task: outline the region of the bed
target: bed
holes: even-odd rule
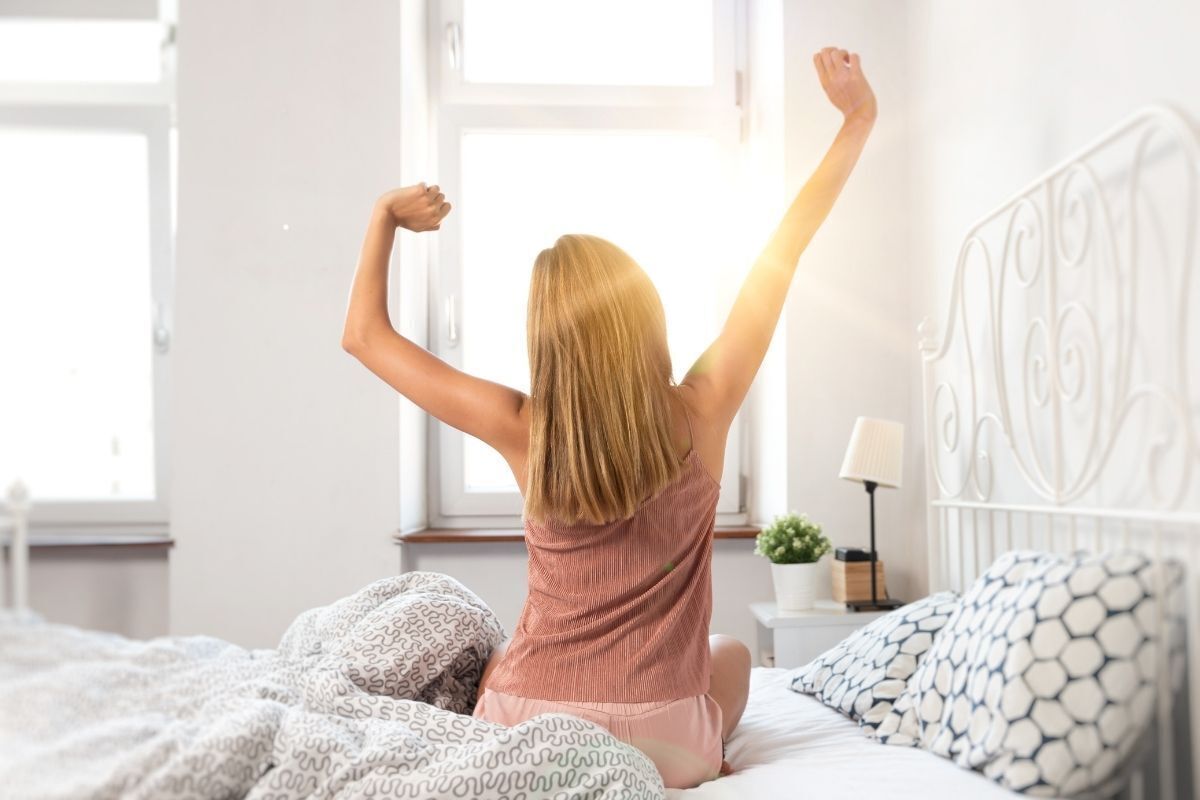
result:
[[[964,238],[951,288],[944,337],[930,318],[921,324],[928,517],[929,589],[962,588],[1000,548],[1026,544],[1058,549],[1123,545],[1168,548],[1182,543],[1200,522],[1200,417],[1200,329],[1190,320],[1200,308],[1200,283],[1195,266],[1200,225],[1200,143],[1190,123],[1164,107],[1142,110],[1033,183],[975,225]],[[1187,545],[1177,555],[1195,555]]]
[[[790,670],[758,667],[752,669],[750,698],[741,722],[727,745],[727,759],[736,771],[732,774],[687,790],[669,789],[666,797],[686,800],[803,797],[856,800],[873,797],[900,800],[932,800],[939,798],[990,800],[1015,796],[978,775],[919,750],[884,746],[864,737],[857,724],[811,697],[788,689]]]
[[[1197,623],[1200,528],[1200,326],[1190,320],[1200,303],[1196,266],[1200,218],[1200,142],[1190,124],[1167,108],[1141,110],[1027,186],[967,231],[949,288],[942,335],[929,321],[920,330],[923,376],[930,591],[964,591],[1002,554],[1022,548],[1058,554],[1126,548],[1185,565],[1183,615],[1157,618],[1171,657],[1159,659],[1154,718],[1141,749],[1104,797],[1173,799],[1197,796],[1200,779],[1200,630]],[[12,664],[0,661],[0,773],[11,796],[14,786],[52,786],[54,792],[17,792],[14,796],[308,796],[328,780],[322,796],[514,796],[660,797],[663,792],[648,764],[571,715],[545,715],[506,731],[469,717],[471,686],[501,632],[489,608],[446,575],[412,572],[300,617],[276,651],[245,651],[205,637],[139,643],[12,618],[0,619],[0,642],[39,675],[12,677]],[[847,797],[984,798],[1015,796],[989,779],[922,750],[878,744],[843,714],[789,688],[791,670],[755,668],[746,711],[726,750],[735,773],[688,790],[667,790],[669,798]],[[92,684],[61,687],[54,677],[75,674],[79,666],[105,685],[95,708],[114,696],[128,697],[130,717],[107,721],[106,736],[63,748],[40,767],[4,765],[5,748],[43,757],[45,748],[22,737],[65,740],[85,729],[51,719]],[[141,699],[149,675],[169,675],[176,681],[175,708],[195,712],[193,694],[233,686],[200,725],[169,720]],[[86,758],[88,748],[110,755],[137,751],[142,760],[115,778]],[[100,793],[61,782],[75,770],[109,788]],[[5,714],[16,710],[34,727],[4,733]],[[405,619],[437,623],[417,631]],[[274,778],[275,793],[254,783]],[[159,783],[140,784],[139,769]]]
[[[1158,641],[1170,643],[1170,657],[1157,659],[1155,714],[1142,755],[1112,794],[1131,797],[1188,798],[1200,791],[1200,620],[1200,373],[1200,287],[1197,246],[1200,235],[1200,142],[1194,125],[1168,107],[1150,106],[1131,115],[987,214],[965,233],[950,285],[944,325],[927,320],[921,325],[929,591],[964,590],[999,554],[1023,548],[1054,553],[1132,551],[1185,567],[1181,588],[1153,622]]]

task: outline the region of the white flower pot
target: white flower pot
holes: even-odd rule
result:
[[[771,564],[777,607],[781,611],[795,611],[811,609],[814,605],[820,561],[806,564]]]

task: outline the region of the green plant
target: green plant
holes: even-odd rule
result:
[[[754,553],[765,556],[776,564],[803,564],[816,562],[831,550],[831,542],[823,535],[821,525],[809,520],[807,515],[793,512],[786,515],[776,516],[772,524],[765,528],[757,535]]]

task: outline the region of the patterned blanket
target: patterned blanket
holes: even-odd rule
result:
[[[331,605],[306,611],[291,624],[276,650],[248,650],[208,636],[168,637],[143,642],[14,616],[0,617],[0,790],[5,798],[463,798],[664,798],[666,790],[651,760],[591,722],[567,714],[544,714],[510,728],[471,717],[478,681],[489,653],[504,635],[498,619],[480,598],[451,577],[431,571],[380,580]]]

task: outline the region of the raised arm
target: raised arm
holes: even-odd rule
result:
[[[730,423],[740,407],[763,360],[776,327],[799,257],[830,211],[858,159],[875,119],[877,102],[862,72],[858,56],[830,46],[815,54],[813,59],[820,82],[827,96],[844,117],[843,124],[826,155],[791,204],[782,221],[751,268],[719,337],[700,357],[682,382],[693,387],[711,420]]]
[[[519,412],[525,396],[517,390],[461,372],[397,332],[390,321],[387,305],[388,266],[397,227],[418,231],[437,230],[451,207],[437,187],[421,185],[397,189],[382,196],[374,207],[361,252],[350,295],[342,342],[344,349],[400,393],[443,422],[479,438],[504,454],[511,448],[520,446]]]

